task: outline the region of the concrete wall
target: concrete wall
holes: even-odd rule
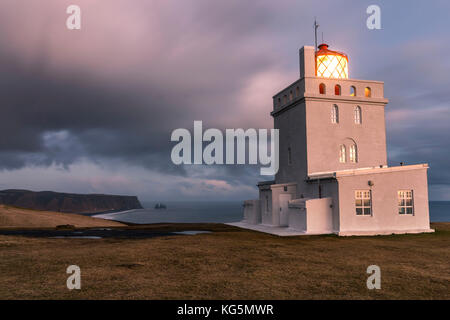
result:
[[[306,201],[306,213],[307,229],[307,233],[320,234],[327,234],[333,232],[333,218],[332,205],[333,201],[332,198],[323,198],[321,199],[311,199]]]
[[[271,186],[262,186],[264,187],[260,187],[260,203],[261,219],[261,223],[265,225],[272,225],[272,193],[270,187]]]
[[[271,185],[272,197],[272,223],[270,223],[274,226],[280,226],[280,210],[281,206],[280,201],[280,195],[282,194],[286,194],[291,195],[291,199],[295,199],[297,191],[296,192],[296,187],[295,183],[290,183],[292,184],[281,184]]]
[[[328,180],[317,180],[309,183],[312,190],[311,194],[311,198],[319,198],[319,183],[321,187],[321,198],[329,198],[333,199],[331,204],[333,227],[333,232],[339,232],[339,190],[338,185],[336,180],[332,179]]]
[[[246,223],[253,224],[260,224],[261,222],[261,215],[260,200],[247,200],[245,201],[244,202],[244,220]]]
[[[316,96],[320,97],[319,87],[322,82],[325,86],[325,96],[335,97],[335,86],[338,85],[341,87],[341,98],[347,99],[351,101],[361,101],[378,102],[380,101],[387,102],[384,98],[384,83],[381,81],[364,80],[354,79],[333,79],[314,77],[305,79],[304,87],[306,96]],[[350,86],[354,86],[356,90],[356,96],[351,96]],[[365,96],[365,88],[370,88],[371,94],[370,98]]]
[[[309,234],[328,234],[333,233],[333,210],[332,206],[333,200],[332,198],[324,198],[320,199],[296,199],[289,202],[289,228],[299,231],[303,231]]]
[[[389,171],[385,173],[355,175],[351,175],[337,178],[339,187],[340,234],[363,234],[366,232],[385,233],[401,231],[426,231],[430,229],[428,196],[427,177],[427,167],[421,169],[394,171]],[[372,194],[372,216],[357,216],[355,210],[355,196],[354,194],[356,190],[371,190]],[[400,215],[398,212],[398,190],[413,190],[414,194],[414,215]],[[374,186],[368,186],[368,181],[372,182]]]
[[[275,179],[277,184],[281,184],[293,182],[297,182],[298,186],[298,192],[297,197],[300,197],[302,193],[306,193],[304,182],[307,176],[306,149],[306,128],[305,103],[299,103],[294,107],[274,117],[274,128],[279,129],[279,154],[280,164],[278,172]],[[289,163],[288,151],[290,147],[291,153],[291,162]]]
[[[290,208],[289,217],[289,228],[292,229],[299,231],[303,231],[305,232],[307,231],[306,214],[306,210],[304,207],[303,209],[297,208]]]
[[[300,78],[311,77],[315,77],[316,73],[315,65],[315,47],[311,46],[305,46],[300,49],[299,54],[300,77]],[[312,60],[314,63],[311,63]]]
[[[309,174],[320,172],[334,171],[387,165],[384,104],[368,104],[358,103],[358,104],[337,99],[330,99],[326,100],[311,101],[306,103],[307,143],[307,151],[308,157],[307,161]],[[356,142],[358,158],[356,163],[349,162],[349,154],[350,146]],[[335,124],[331,123],[331,111],[335,103],[338,107],[339,113],[339,122]],[[362,115],[362,124],[355,124],[354,119],[354,111],[357,106],[361,107]],[[340,163],[339,158],[340,147],[343,143],[346,147],[347,163]]]

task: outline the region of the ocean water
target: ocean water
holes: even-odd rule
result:
[[[430,201],[429,206],[430,214],[430,218],[431,222],[450,222],[450,201]]]
[[[243,212],[242,201],[229,201],[227,202],[164,202],[168,209],[154,209],[155,202],[144,202],[145,209],[131,210],[122,212],[96,215],[96,217],[113,220],[140,224],[163,223],[223,223],[241,221],[243,216]],[[450,222],[450,201],[430,201],[430,220],[433,222]]]
[[[162,223],[166,222],[171,223],[223,223],[241,221],[243,216],[243,201],[205,202],[173,202],[169,201],[163,203],[168,207],[165,209],[154,209],[156,202],[143,202],[144,209],[140,209],[114,213],[95,215],[94,217],[126,222],[141,224]]]

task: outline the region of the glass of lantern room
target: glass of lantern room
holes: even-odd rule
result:
[[[320,77],[329,78],[344,79],[348,79],[348,57],[343,53],[335,51],[329,50],[327,44],[319,44],[319,49],[316,53],[316,76]]]

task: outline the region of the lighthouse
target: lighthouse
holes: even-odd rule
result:
[[[303,46],[299,52],[299,79],[273,96],[273,108],[271,115],[274,120],[274,128],[279,130],[279,170],[273,181],[258,182],[259,199],[244,201],[244,220],[232,225],[281,235],[312,234],[367,235],[431,232],[428,207],[427,164],[418,164],[389,167],[387,162],[385,112],[388,101],[384,95],[384,83],[380,81],[352,79],[349,74],[349,58],[345,53],[331,49],[327,44],[321,44],[317,47]]]

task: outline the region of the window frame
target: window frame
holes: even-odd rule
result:
[[[404,216],[413,216],[415,215],[414,204],[414,193],[413,189],[401,189],[403,190],[398,190],[397,197],[397,202],[398,214]],[[407,205],[407,200],[411,200],[410,205]],[[400,197],[402,193],[403,193],[403,197]],[[401,212],[402,208],[405,211]],[[411,209],[409,214],[408,209]],[[410,195],[410,197],[408,197],[408,192]],[[403,200],[403,205],[402,203]]]
[[[364,190],[355,190],[354,196],[355,214],[358,216],[373,216],[372,199],[372,192],[369,188]],[[370,201],[368,205],[365,204],[365,200],[366,200]],[[358,209],[361,209],[361,213],[358,213]],[[361,201],[359,205],[358,201]],[[365,213],[368,212],[370,213]]]
[[[339,124],[339,108],[337,104],[335,104],[332,106],[331,113],[331,123],[334,124]]]
[[[354,111],[354,123],[360,125],[362,124],[362,110],[360,106],[356,106],[355,110]]]
[[[341,163],[345,163],[347,162],[346,151],[347,151],[346,148],[345,144],[341,144],[343,145],[340,145],[339,152],[339,162]]]
[[[353,163],[357,163],[358,161],[357,145],[354,143],[350,146],[349,151],[349,162]]]

